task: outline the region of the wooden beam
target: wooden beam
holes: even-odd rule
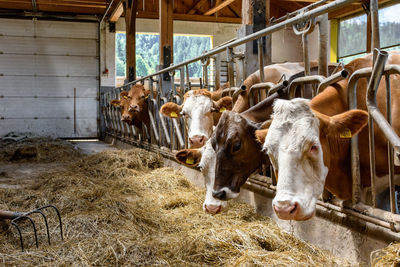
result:
[[[240,18],[241,16],[241,11],[240,6],[238,6],[237,2],[235,2],[231,3],[228,7],[235,15],[236,17]]]
[[[123,0],[123,8],[125,13],[126,33],[126,72],[127,78],[129,82],[135,80],[136,76],[136,15],[138,4],[138,0]]]
[[[172,0],[159,0],[160,13],[159,17],[160,41],[160,64],[165,67],[173,62],[173,5]]]
[[[236,0],[225,0],[225,1],[204,13],[203,15],[207,15],[205,16],[211,15],[218,11],[227,6]]]
[[[187,14],[191,15],[195,13],[196,11],[197,10],[206,3],[209,1],[207,0],[200,0],[191,8],[190,9]]]
[[[121,0],[118,4],[116,8],[113,11],[111,15],[109,20],[110,22],[114,22],[118,21],[118,20],[122,15],[124,11],[123,6],[123,0]]]
[[[241,18],[227,17],[222,17],[220,16],[216,17],[212,16],[194,15],[182,14],[175,14],[177,13],[173,14],[173,19],[175,20],[188,21],[209,22],[228,23],[238,24],[241,23]],[[138,11],[137,14],[137,18],[153,19],[157,19],[159,18],[159,14],[155,12],[146,12]]]
[[[243,1],[242,2],[242,24],[247,25],[251,25],[253,22],[253,11],[252,4],[250,0],[245,0]]]

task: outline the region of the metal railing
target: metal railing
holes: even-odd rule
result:
[[[163,153],[171,158],[171,151],[188,147],[186,123],[184,118],[167,119],[158,112],[162,105],[170,101],[181,104],[183,100],[182,95],[192,88],[189,77],[189,64],[198,61],[202,62],[203,74],[203,82],[198,85],[207,89],[219,87],[220,75],[218,61],[220,61],[221,53],[226,52],[228,63],[228,77],[231,88],[225,90],[224,94],[232,95],[234,101],[243,89],[235,86],[238,80],[237,78],[235,83],[233,59],[244,60],[241,56],[234,53],[233,48],[248,42],[259,39],[283,28],[298,23],[304,24],[318,16],[355,2],[357,0],[339,0],[325,4],[326,0],[322,0],[303,9],[276,20],[274,24],[260,31],[239,39],[231,41],[190,60],[168,67],[102,94],[101,101],[101,110],[105,120],[106,134],[121,141]],[[352,146],[353,204],[346,208],[319,201],[317,206],[337,212],[341,212],[355,218],[361,219],[395,231],[400,231],[400,216],[377,209],[360,203],[360,185],[358,145],[357,138],[352,137]],[[117,99],[121,91],[129,89],[131,85],[139,82],[144,83],[147,79],[151,93],[148,99],[150,122],[150,129],[144,129],[141,133],[136,129],[121,122],[120,111],[109,103],[113,99]],[[324,90],[329,85],[347,77],[349,73],[347,70],[343,70],[327,78],[321,75],[317,75],[297,78],[290,82],[285,79],[277,84],[265,82],[260,71],[260,83],[252,86],[249,91],[249,107],[254,105],[262,99],[261,94],[268,96],[283,88],[288,87],[290,97],[294,97],[299,87],[303,95],[307,85],[313,85],[311,98]],[[358,79],[371,76],[372,67],[354,72],[349,79],[348,88],[349,96],[349,108],[356,108],[356,89]],[[251,178],[245,186],[254,191],[273,192],[275,186],[265,180],[257,181]],[[170,89],[171,94],[163,95],[163,73],[168,73],[174,82],[174,74],[179,71],[180,75],[179,89],[173,82]],[[390,129],[390,116],[388,116],[389,122],[383,125],[375,103],[372,98],[368,103],[371,116],[381,128]],[[390,143],[395,149],[397,159],[400,154],[400,139],[393,136],[393,130],[387,130],[387,135]],[[212,58],[216,63],[216,75],[214,84],[210,84],[207,69]],[[400,73],[399,66],[387,65],[383,72],[389,85],[388,75]],[[370,88],[372,97],[376,91],[372,85],[380,84],[377,78],[371,78]],[[259,56],[259,70],[263,69],[262,56]],[[392,205],[394,197],[390,196]],[[242,60],[239,64],[244,64]]]

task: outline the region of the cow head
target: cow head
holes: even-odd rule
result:
[[[110,104],[116,107],[119,107],[121,115],[121,121],[122,121],[131,125],[133,121],[133,113],[129,111],[129,108],[131,97],[130,97],[128,92],[126,91],[122,91],[120,94],[120,99],[115,99],[110,102]]]
[[[204,89],[200,89],[198,90],[193,90],[186,93],[182,105],[177,105],[176,103],[168,102],[161,107],[160,112],[165,116],[172,118],[177,118],[183,116],[187,118],[189,144],[191,148],[197,148],[202,147],[211,136],[214,124],[217,122],[220,115],[223,111],[232,109],[232,98],[228,96],[222,98],[217,101],[212,100],[212,93]]]
[[[216,158],[215,153],[211,145],[210,141],[208,141],[205,146],[199,149],[186,149],[178,151],[175,156],[178,162],[190,167],[198,166],[200,169],[204,178],[206,187],[206,195],[205,200],[203,204],[203,208],[207,213],[214,214],[221,212],[226,205],[226,201],[222,201],[214,198],[212,195],[212,190],[214,185],[215,175],[215,166]]]
[[[235,198],[239,195],[240,189],[250,175],[260,167],[264,159],[260,143],[256,141],[255,132],[260,126],[239,114],[231,111],[226,111],[221,117],[213,136],[210,140],[216,156],[215,181],[213,191],[213,197],[222,200],[227,200]]]
[[[130,101],[128,109],[129,112],[137,113],[140,112],[145,109],[145,107],[147,104],[147,99],[150,93],[150,90],[146,90],[141,84],[136,84],[131,87],[128,98],[129,96]]]
[[[359,132],[367,123],[368,115],[365,111],[353,110],[331,117],[322,114],[312,110],[309,105],[309,100],[301,99],[294,99],[290,101],[284,100],[277,100],[274,105],[274,111],[273,120],[268,130],[262,150],[267,153],[274,168],[277,179],[277,191],[273,203],[273,207],[278,217],[287,220],[306,220],[312,217],[315,212],[317,197],[322,193],[329,168],[340,167],[331,165],[331,158],[337,155],[344,145],[343,149],[348,151],[350,138],[342,141],[343,136],[351,137]],[[343,177],[335,177],[335,179],[343,179]],[[345,152],[344,156],[349,155]]]

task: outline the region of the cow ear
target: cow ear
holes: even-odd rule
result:
[[[126,91],[122,91],[120,94],[120,98],[123,98],[128,96],[128,92]]]
[[[228,96],[225,96],[218,100],[217,102],[213,101],[213,108],[222,113],[223,111],[228,110],[232,110],[232,97]]]
[[[319,120],[320,128],[323,132],[337,135],[341,138],[350,138],[358,133],[367,125],[368,121],[368,113],[365,111],[357,109],[353,110],[350,110],[334,116],[330,117],[314,111],[314,114],[316,114]]]
[[[357,134],[367,125],[368,121],[368,112],[361,110],[355,109],[333,116],[330,121],[331,126],[335,127],[338,132],[342,138],[348,138]]]
[[[178,104],[171,102],[167,102],[169,103],[166,103],[161,107],[160,112],[163,115],[167,117],[174,118],[180,117],[181,116],[180,112],[182,111],[182,106],[176,105]]]
[[[264,144],[266,136],[268,132],[268,129],[263,129],[261,130],[256,130],[255,133],[256,140],[261,144]]]
[[[112,100],[111,99],[110,104],[113,105],[115,107],[119,107],[120,105],[120,100],[116,99]]]
[[[194,167],[198,165],[200,163],[202,155],[200,151],[200,149],[184,149],[177,152],[176,151],[175,157],[178,162],[182,164],[190,167]]]

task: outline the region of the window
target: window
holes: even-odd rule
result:
[[[355,17],[343,19],[340,20],[339,27],[338,55],[339,61],[346,64],[355,58],[363,56],[367,53],[367,15],[363,14]],[[378,12],[379,16],[380,42],[381,48],[387,51],[400,49],[400,18],[397,14],[400,10],[400,3],[382,8],[380,8]]]
[[[156,71],[156,67],[159,63],[159,34],[153,33],[136,33],[136,76],[146,76]],[[210,50],[212,47],[212,36],[208,35],[192,35],[174,34],[173,40],[174,42],[174,63],[176,64],[201,55],[206,50]],[[116,70],[117,76],[126,76],[126,53],[125,48],[126,40],[126,36],[124,32],[118,32],[116,35]],[[189,65],[189,73],[190,77],[202,77],[202,68],[200,62],[196,62]],[[179,78],[179,71],[175,75]]]

